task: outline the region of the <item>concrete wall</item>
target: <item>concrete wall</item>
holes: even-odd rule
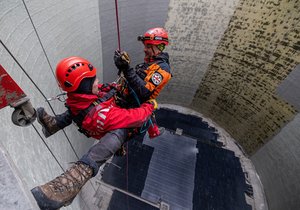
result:
[[[298,1],[272,1],[262,2],[240,1],[228,26],[227,30],[218,46],[205,76],[201,83],[193,101],[192,106],[203,113],[208,115],[221,125],[239,141],[248,154],[252,154],[264,144],[288,122],[294,117],[296,111],[290,104],[278,97],[275,91],[278,86],[300,61],[300,52],[297,47],[297,43],[299,39],[298,31],[296,27],[299,17]]]
[[[290,95],[291,91],[298,91],[295,76],[295,68],[300,62],[300,0],[271,0],[261,1],[239,0],[222,1],[218,0],[182,0],[158,1],[118,0],[121,38],[121,48],[128,51],[131,56],[133,66],[143,60],[142,44],[136,41],[136,36],[143,33],[148,27],[165,26],[170,35],[170,46],[166,49],[170,53],[173,78],[159,98],[159,102],[180,105],[194,109],[215,121],[235,138],[252,159],[262,180],[271,210],[294,209],[300,208],[297,197],[300,193],[298,176],[300,168],[299,147],[299,115],[295,107],[299,107],[299,100]],[[49,112],[52,108],[57,114],[64,110],[63,104],[56,101],[46,104],[44,96],[49,97],[59,93],[54,77],[53,71],[58,60],[66,56],[79,55],[88,59],[99,69],[98,76],[105,82],[113,81],[116,77],[117,71],[113,63],[113,52],[117,47],[117,40],[114,1],[104,0],[66,0],[62,1],[28,0],[1,0],[0,5],[0,39],[13,55],[8,53],[4,46],[0,45],[0,62],[30,97],[34,106],[44,106]],[[39,136],[40,126],[36,123],[32,126],[25,128],[15,127],[10,120],[12,109],[8,107],[0,110],[1,118],[1,142],[20,174],[27,190],[54,177],[63,171],[58,164],[67,169],[68,163],[77,159],[68,139],[80,157],[94,141],[85,138],[72,126],[48,139],[44,139]],[[80,209],[87,208],[79,196],[69,209]],[[13,58],[18,60],[33,81],[32,83]],[[49,146],[50,151],[43,141]]]
[[[114,1],[74,0],[55,1],[25,0],[12,0],[8,1],[0,1],[0,38],[3,43],[0,47],[0,63],[25,92],[31,100],[34,107],[43,106],[50,113],[60,113],[65,110],[63,102],[52,101],[48,104],[45,99],[60,94],[54,75],[56,65],[61,58],[74,55],[86,58],[98,69],[97,75],[103,82],[103,69],[107,69],[104,74],[106,83],[116,79],[117,72],[113,63],[113,52],[117,47],[116,26]],[[85,153],[94,141],[86,138],[78,132],[73,124],[64,130],[46,139],[42,135],[41,128],[36,121],[32,126],[24,128],[16,127],[10,120],[13,109],[7,107],[0,110],[1,118],[1,147],[11,158],[11,163],[16,169],[15,177],[9,176],[10,180],[22,179],[19,186],[27,192],[32,188],[52,179],[69,167],[69,163],[75,161]],[[128,2],[119,0],[119,10],[122,47],[131,54],[133,66],[138,62],[143,62],[143,45],[136,40],[137,36],[145,31],[148,27],[163,26],[167,16],[168,1],[161,2],[133,1]],[[70,207],[65,209],[92,209],[92,200],[87,192],[95,193],[89,182],[83,195],[77,197]],[[2,200],[0,204],[3,208],[20,209],[20,206],[14,206],[13,200]],[[10,184],[1,187],[0,197],[5,198],[9,189],[15,186]],[[151,10],[153,3],[162,5],[156,10]],[[3,171],[1,178],[11,173]],[[27,203],[25,202],[21,208],[28,208]]]
[[[295,196],[300,193],[298,174],[300,162],[297,152],[300,142],[296,140],[299,136],[297,114],[295,107],[299,107],[297,66],[300,62],[299,33],[300,5],[298,0],[287,1],[283,0],[251,1],[247,0],[231,1],[170,1],[170,7],[166,27],[169,31],[171,39],[170,53],[174,77],[160,97],[161,101],[173,104],[178,104],[192,108],[212,119],[232,135],[252,158],[264,185],[270,209],[299,209],[300,205]]]
[[[51,108],[56,113],[62,113],[65,109],[63,103],[56,101],[47,104],[44,97],[50,97],[60,93],[53,72],[58,61],[63,57],[77,55],[89,59],[97,68],[101,68],[102,62],[101,54],[100,29],[98,5],[98,1],[84,0],[45,1],[35,0],[27,1],[15,0],[0,1],[0,38],[4,45],[0,45],[0,63],[25,92],[31,100],[33,106],[44,106],[52,115]],[[93,142],[77,132],[75,126],[69,126],[64,132],[60,132],[54,136],[46,139],[41,136],[41,128],[36,121],[33,126],[22,128],[14,126],[10,120],[13,109],[7,107],[0,110],[1,117],[0,126],[1,144],[8,153],[17,169],[22,176],[21,178],[24,182],[24,187],[28,191],[35,186],[46,182],[60,174],[69,166],[69,162],[74,162],[85,152]],[[82,199],[78,196],[71,209],[81,209]],[[13,57],[22,65],[23,71],[17,64]],[[12,55],[7,51],[6,46]],[[100,72],[98,77],[102,77]],[[0,189],[1,193],[6,193]],[[28,76],[33,80],[31,82]]]
[[[13,164],[13,162],[10,158],[9,154],[0,147],[0,171],[1,169],[0,178],[1,182],[0,205],[0,209],[35,209],[39,208],[35,204],[34,199],[31,195],[30,191],[24,188],[24,182],[20,179],[21,175]]]
[[[166,29],[168,30],[170,38],[170,45],[168,49],[170,56],[173,78],[162,93],[160,99],[164,102],[186,106],[190,106],[201,81],[206,72],[221,39],[228,26],[228,24],[235,10],[235,7],[239,1],[235,0],[224,1],[220,0],[203,0],[199,1],[195,0],[180,0],[182,1],[170,0],[170,9],[168,15],[168,19],[166,23]]]
[[[269,209],[273,210],[290,209],[290,210],[299,209],[300,205],[299,195],[300,189],[300,183],[299,179],[300,169],[299,165],[300,155],[300,143],[299,139],[300,133],[299,129],[300,125],[300,116],[298,113],[292,122],[289,123],[270,141],[257,152],[253,155],[251,159],[259,172],[266,194],[269,205]]]
[[[131,60],[131,65],[133,68],[137,64],[142,63],[144,58],[143,45],[142,43],[137,41],[137,36],[143,34],[148,29],[152,27],[164,27],[167,18],[169,2],[168,0],[163,1],[155,0],[150,1],[144,0],[118,0],[118,11],[119,21],[120,37],[121,49],[126,51],[129,53]],[[107,0],[99,0],[99,7],[101,22],[100,20],[102,42],[103,56],[104,82],[111,82],[116,80],[118,71],[114,64],[113,59],[114,52],[118,47],[118,42],[117,27],[115,5],[115,1]]]

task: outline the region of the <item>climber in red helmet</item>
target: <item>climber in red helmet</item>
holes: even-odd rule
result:
[[[145,52],[144,62],[136,66],[135,69],[129,67],[130,59],[128,55],[125,51],[121,52],[117,50],[115,53],[114,58],[115,63],[118,69],[124,73],[124,75],[128,82],[131,89],[133,89],[140,102],[144,102],[150,99],[154,99],[158,96],[160,92],[170,79],[171,77],[168,53],[164,52],[165,46],[169,45],[168,34],[164,28],[151,28],[144,33],[144,35],[138,36],[138,40],[144,44],[144,54]],[[68,111],[62,114],[54,116],[48,115],[44,108],[37,108],[38,121],[43,127],[43,132],[46,138],[48,137],[72,123],[72,117]],[[155,121],[155,117],[152,117],[152,125],[150,125],[148,131],[150,139],[160,135],[161,135],[164,129],[162,128],[159,129]],[[139,105],[135,103],[135,99],[132,97],[127,99],[128,104],[124,107],[138,107]]]
[[[155,100],[149,100],[137,108],[128,109],[117,107],[114,95],[118,90],[118,86],[114,84],[98,84],[98,80],[96,77],[96,68],[88,61],[79,57],[68,57],[59,62],[56,69],[56,77],[59,85],[67,94],[66,105],[68,109],[68,117],[72,119],[85,134],[100,140],[93,145],[85,155],[65,172],[51,181],[43,185],[35,187],[31,190],[38,204],[41,209],[58,209],[63,206],[70,204],[83,186],[89,179],[97,174],[99,167],[117,151],[128,137],[129,128],[141,127],[150,117],[155,108],[157,108],[157,104]]]

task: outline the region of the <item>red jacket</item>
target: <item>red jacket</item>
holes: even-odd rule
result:
[[[145,121],[147,121],[154,110],[153,104],[145,103],[138,108],[127,109],[121,108],[116,105],[114,97],[113,97],[108,100],[95,106],[85,117],[82,123],[82,128],[86,130],[88,134],[92,137],[99,139],[109,131],[121,128],[128,128],[141,127]],[[80,111],[89,107],[91,103],[97,100],[97,98],[103,96],[108,92],[110,88],[107,88],[101,91],[102,84],[99,84],[99,91],[100,89],[98,96],[94,95],[73,93],[68,93],[66,103],[69,107],[73,115],[77,115]]]

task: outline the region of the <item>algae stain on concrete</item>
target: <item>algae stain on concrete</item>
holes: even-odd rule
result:
[[[275,92],[277,86],[281,83],[300,61],[300,51],[297,46],[298,46],[300,35],[300,8],[297,1],[252,1],[242,0],[239,4],[217,49],[206,73],[195,95],[192,105],[193,108],[213,119],[222,126],[241,144],[248,154],[252,154],[274,135],[288,122],[294,117],[297,112],[292,106],[277,96]]]

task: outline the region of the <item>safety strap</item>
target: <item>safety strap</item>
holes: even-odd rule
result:
[[[112,89],[106,94],[103,97],[99,98],[89,105],[90,106],[83,110],[82,110],[76,115],[72,115],[72,120],[76,123],[79,128],[78,130],[82,133],[88,137],[90,137],[85,129],[81,127],[82,125],[82,123],[87,114],[96,106],[108,100],[116,94],[117,90],[116,88],[112,87]]]
[[[100,103],[102,103],[98,101],[98,98],[97,100],[90,104],[88,108],[85,109],[80,111],[77,115],[73,116],[72,117],[73,121],[80,127],[82,126],[82,123],[85,117],[94,107]]]
[[[141,41],[152,40],[167,41],[168,43],[168,38],[166,38],[159,36],[144,36],[140,35],[139,37],[138,35],[138,39],[137,37],[138,41]]]

